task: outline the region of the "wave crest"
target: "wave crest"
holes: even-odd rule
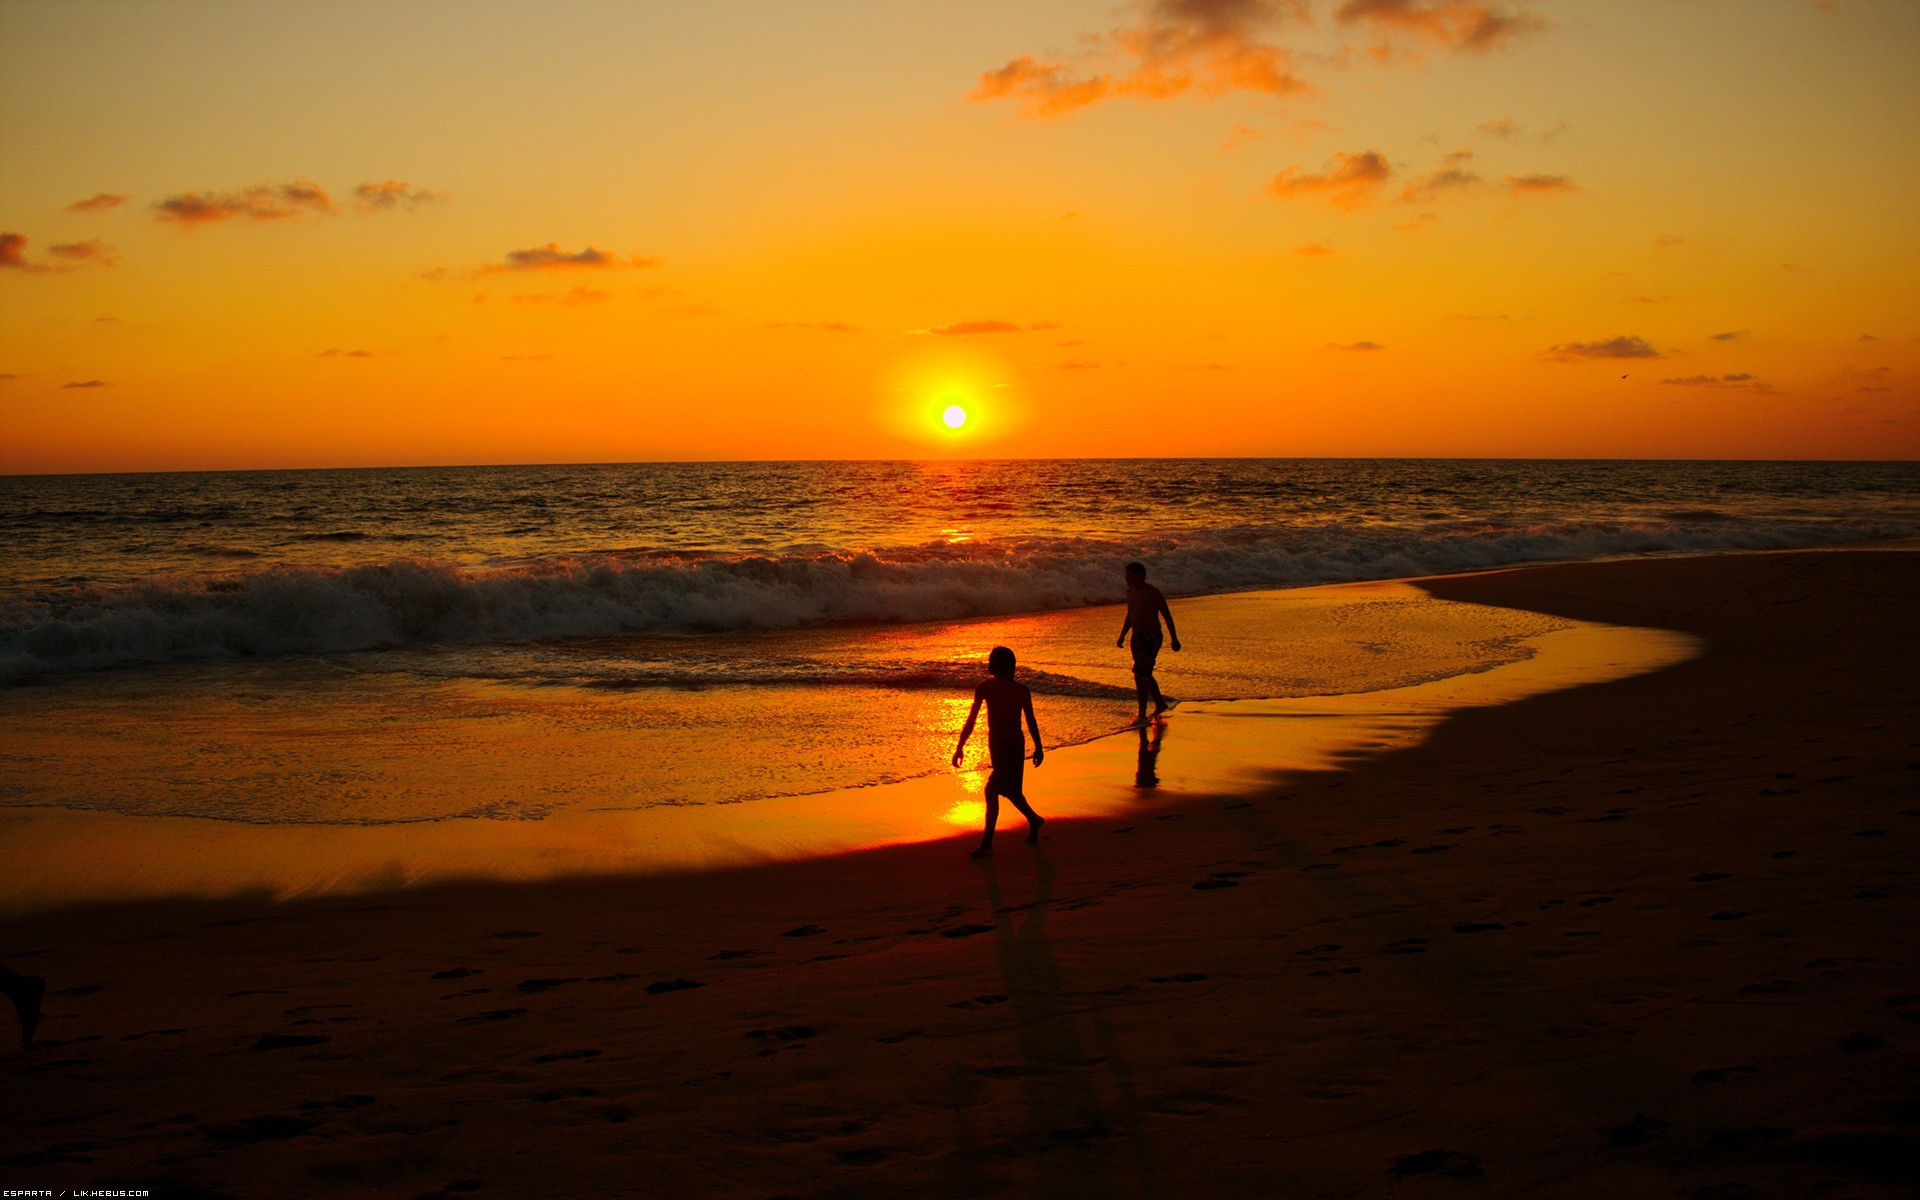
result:
[[[926,546],[898,551],[731,557],[615,554],[547,559],[491,570],[406,559],[376,565],[328,569],[274,567],[227,575],[164,578],[119,588],[78,589],[15,598],[0,604],[0,681],[12,683],[64,671],[206,659],[340,653],[431,643],[469,644],[654,632],[699,632],[784,628],[831,621],[929,621],[1078,607],[1118,600],[1120,565],[1136,557],[1151,563],[1155,582],[1170,592],[1190,594],[1424,575],[1538,562],[1666,552],[1792,548],[1912,535],[1909,523],[1877,521],[1778,522],[1730,521],[1716,513],[1714,519],[1631,526],[1568,523],[1536,527],[1358,528],[1338,524],[1282,530],[1242,527],[1140,544],[1077,538]]]

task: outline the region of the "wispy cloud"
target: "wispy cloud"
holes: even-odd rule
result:
[[[928,328],[924,332],[939,336],[968,336],[1022,332],[1023,327],[1017,323],[998,319],[971,319]]]
[[[73,213],[100,212],[110,210],[126,203],[129,198],[127,195],[102,192],[68,205],[65,211]]]
[[[1307,257],[1332,257],[1336,255],[1336,251],[1323,243],[1316,242],[1304,244],[1294,247],[1292,253],[1298,256]]]
[[[316,357],[326,358],[367,359],[377,357],[379,353],[364,349],[344,349],[333,347],[320,352]]]
[[[96,378],[84,380],[68,382],[61,385],[61,390],[106,388],[112,386],[108,381]]]
[[[1537,174],[1509,175],[1505,177],[1506,189],[1513,195],[1542,195],[1561,194],[1579,190],[1566,175]]]
[[[533,293],[512,295],[511,302],[518,304],[543,304],[551,302],[570,307],[583,307],[604,303],[612,298],[612,293],[605,290],[577,286],[564,293]]]
[[[1667,385],[1701,388],[1742,390],[1759,393],[1775,393],[1775,389],[1748,373],[1733,373],[1716,376],[1704,375],[1666,378],[1660,381]]]
[[[645,268],[658,266],[663,260],[658,257],[631,254],[623,257],[589,245],[578,251],[565,251],[557,243],[551,242],[541,246],[507,252],[501,262],[481,267],[482,272],[565,270],[580,269]]]
[[[1069,360],[1058,364],[1057,369],[1064,371],[1082,371],[1100,369],[1099,362],[1084,360]]]
[[[1710,335],[1712,341],[1731,341],[1744,339],[1750,336],[1750,331],[1742,329],[1723,332]]]
[[[1363,207],[1370,202],[1391,174],[1391,169],[1385,157],[1377,151],[1368,150],[1353,153],[1337,152],[1323,171],[1311,173],[1298,164],[1289,166],[1274,176],[1267,189],[1276,196],[1289,199],[1312,197],[1324,198],[1335,207],[1347,210]]]
[[[1346,0],[1335,9],[1334,21],[1343,26],[1364,26],[1378,33],[1407,33],[1457,51],[1484,52],[1503,48],[1513,38],[1543,30],[1547,22],[1528,12],[1512,12],[1499,5],[1472,0]]]
[[[231,191],[214,190],[177,193],[153,203],[158,219],[190,228],[240,218],[262,221],[284,220],[307,214],[333,216],[339,209],[325,189],[305,178],[274,185],[263,184]]]
[[[1328,343],[1324,349],[1347,352],[1370,352],[1381,351],[1385,349],[1384,345],[1368,340],[1363,340],[1348,344]]]
[[[424,188],[417,188],[404,181],[390,179],[382,182],[366,182],[356,185],[354,192],[358,205],[363,212],[384,212],[399,208],[414,209],[427,205],[444,203],[448,198],[444,193]]]
[[[1549,347],[1541,356],[1552,361],[1576,361],[1584,359],[1652,359],[1662,357],[1661,353],[1643,338],[1635,335],[1623,335],[1599,341],[1562,343]]]
[[[1020,54],[998,69],[983,73],[968,98],[978,102],[1012,100],[1029,116],[1056,116],[1111,99],[1165,100],[1186,95],[1213,96],[1240,91],[1283,97],[1313,90],[1293,73],[1292,53],[1270,39],[1285,24],[1308,16],[1307,0],[1150,0],[1135,23],[1086,39],[1090,49],[1066,61]]]
[[[1508,138],[1519,132],[1520,128],[1510,114],[1481,124],[1476,127],[1481,132],[1503,139]]]
[[[48,247],[48,254],[74,262],[89,262],[104,266],[118,266],[120,259],[114,248],[97,238],[84,242],[55,244]]]
[[[862,326],[844,321],[827,320],[805,322],[783,321],[767,323],[764,327],[770,329],[786,329],[807,330],[832,333],[854,333],[862,331]]]
[[[1474,156],[1472,151],[1463,149],[1446,154],[1439,167],[1413,180],[1400,193],[1398,199],[1409,203],[1428,203],[1446,194],[1472,188],[1481,183],[1481,177],[1468,167]]]

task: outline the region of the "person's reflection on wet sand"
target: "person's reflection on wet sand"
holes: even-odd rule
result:
[[[41,1006],[46,988],[44,979],[37,976],[21,975],[0,964],[0,989],[12,1003],[21,1028],[22,1046],[30,1045],[42,1015]]]
[[[1144,789],[1156,788],[1160,782],[1156,772],[1157,762],[1165,732],[1165,723],[1155,722],[1150,725],[1144,725],[1138,728],[1139,748],[1135,781],[1135,786]]]

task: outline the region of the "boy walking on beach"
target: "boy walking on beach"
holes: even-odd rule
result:
[[[1035,741],[1031,761],[1037,769],[1045,758],[1029,689],[1015,680],[1016,655],[1003,645],[991,650],[988,660],[990,676],[977,687],[974,702],[962,730],[952,760],[954,767],[960,767],[965,746],[973,731],[982,705],[986,704],[991,771],[984,790],[985,814],[982,841],[969,857],[984,858],[991,854],[1000,798],[1003,794],[1027,819],[1029,823],[1028,843],[1036,843],[1044,820],[1026,803],[1023,786],[1026,753],[1021,721],[1023,715]]]
[[[1146,567],[1137,561],[1125,566],[1127,615],[1116,645],[1125,645],[1130,628],[1133,635],[1131,647],[1138,705],[1137,725],[1147,721],[1147,705],[1150,698],[1154,704],[1153,715],[1157,717],[1168,709],[1154,677],[1155,664],[1162,644],[1160,621],[1163,617],[1172,649],[1177,652],[1182,649],[1170,610],[1161,590],[1146,582]]]

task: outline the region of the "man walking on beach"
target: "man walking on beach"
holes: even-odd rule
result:
[[[983,703],[987,707],[990,774],[984,789],[985,809],[981,845],[969,854],[976,859],[991,855],[1000,798],[1002,794],[1029,820],[1027,843],[1037,843],[1044,820],[1027,804],[1024,794],[1025,741],[1020,722],[1023,715],[1035,741],[1031,763],[1038,768],[1045,758],[1029,689],[1015,680],[1016,658],[1011,648],[994,646],[988,657],[990,677],[978,686],[972,707],[962,729],[952,761],[956,768],[961,765],[965,746],[974,728]]]
[[[1137,725],[1146,722],[1148,700],[1152,701],[1155,718],[1165,712],[1168,706],[1162,697],[1153,672],[1162,643],[1161,620],[1165,620],[1166,636],[1175,652],[1182,650],[1172,616],[1162,591],[1146,582],[1146,567],[1137,561],[1125,566],[1127,616],[1116,645],[1126,645],[1128,631],[1132,631],[1132,656],[1138,706]]]

